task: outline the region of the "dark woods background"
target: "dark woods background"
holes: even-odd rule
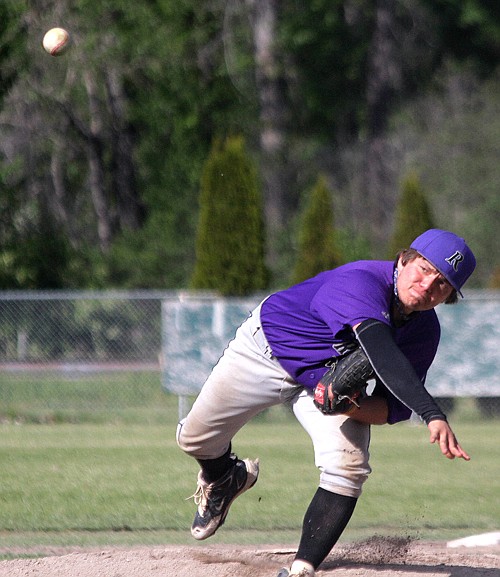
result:
[[[356,258],[390,258],[426,226],[449,228],[466,237],[480,260],[473,286],[500,287],[499,195],[500,169],[500,6],[496,0],[317,0],[305,3],[292,0],[101,0],[2,0],[0,10],[0,289],[218,287],[222,280],[233,279],[222,291],[237,294],[284,285],[320,268]],[[65,26],[73,36],[71,50],[62,57],[49,57],[40,46],[44,32],[54,26]]]

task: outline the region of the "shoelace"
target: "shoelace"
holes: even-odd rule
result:
[[[198,482],[197,488],[194,494],[186,498],[185,500],[193,499],[196,506],[200,508],[204,511],[207,507],[207,503],[210,493],[210,485],[204,485]]]

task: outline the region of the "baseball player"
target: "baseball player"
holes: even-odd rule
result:
[[[462,287],[475,268],[475,257],[463,239],[448,230],[429,229],[421,235],[393,261],[358,261],[329,270],[301,283],[268,296],[239,328],[207,380],[187,417],[178,424],[177,437],[179,446],[198,461],[201,468],[194,498],[197,508],[191,531],[193,537],[200,540],[211,537],[224,522],[230,506],[236,498],[255,484],[259,471],[258,460],[240,459],[233,453],[231,443],[234,436],[252,417],[267,408],[282,402],[290,404],[296,417],[312,439],[316,464],[320,472],[318,488],[305,514],[299,546],[291,568],[282,568],[277,577],[314,577],[315,571],[334,546],[350,519],[370,471],[368,450],[371,424],[390,424],[409,419],[413,410],[429,428],[431,443],[437,443],[444,457],[470,459],[458,442],[445,416],[424,386],[426,374],[435,356],[440,338],[440,327],[434,308],[439,304],[457,302]],[[370,394],[366,392],[368,381],[375,384]]]

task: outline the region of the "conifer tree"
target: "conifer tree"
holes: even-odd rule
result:
[[[492,273],[488,281],[488,283],[487,288],[496,290],[500,289],[500,266],[498,266],[494,268]]]
[[[320,176],[309,194],[306,205],[302,214],[300,228],[298,236],[299,242],[297,259],[292,278],[292,282],[297,283],[313,276],[324,270],[333,268],[341,264],[339,252],[336,246],[332,203],[331,194],[324,176]]]
[[[392,260],[401,249],[408,248],[413,240],[427,229],[431,228],[435,228],[430,208],[421,185],[417,172],[411,171],[404,179],[402,183],[402,193],[396,210],[394,232],[389,244],[388,258]]]
[[[256,171],[246,152],[243,137],[229,137],[224,142],[215,141],[204,166],[201,181],[199,222],[196,241],[196,261],[191,283],[192,288],[214,290],[225,296],[241,296],[265,289],[268,282],[268,273],[265,264],[265,240],[263,218],[263,204]]]

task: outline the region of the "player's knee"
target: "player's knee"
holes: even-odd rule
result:
[[[186,453],[196,458],[201,449],[201,444],[197,436],[189,433],[189,425],[186,425],[186,417],[178,423],[176,433],[176,440],[179,447]]]
[[[320,485],[323,489],[343,495],[353,497],[357,497],[361,494],[363,485],[367,479],[371,471],[368,461],[367,454],[362,451],[338,451],[331,454],[329,459],[317,464],[321,471],[320,480]]]
[[[219,457],[227,448],[223,441],[218,441],[218,436],[199,429],[196,424],[186,419],[182,419],[178,424],[176,434],[177,445],[187,454],[197,459],[211,459]]]
[[[185,434],[185,427],[184,427],[186,419],[182,419],[177,425],[176,436],[176,440],[179,447],[185,452],[189,454],[192,450],[190,441],[189,436]]]

